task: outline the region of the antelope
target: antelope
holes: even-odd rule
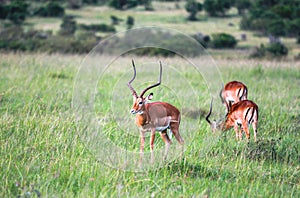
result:
[[[146,97],[143,96],[147,91],[161,84],[162,72],[162,65],[160,61],[160,72],[159,79],[158,83],[149,86],[142,91],[140,95],[135,91],[131,84],[136,76],[136,70],[135,65],[132,59],[132,64],[134,72],[132,79],[127,84],[133,96],[133,105],[129,113],[136,115],[135,124],[139,127],[140,131],[140,158],[141,160],[144,152],[145,132],[149,131],[151,132],[150,141],[151,161],[153,162],[154,157],[153,154],[155,136],[155,132],[159,131],[161,137],[165,143],[165,150],[164,159],[166,158],[171,142],[171,141],[167,133],[167,129],[170,129],[171,132],[175,137],[180,144],[183,145],[184,141],[180,135],[179,131],[180,119],[181,119],[180,112],[176,107],[168,103],[164,102],[149,102],[153,97],[153,93],[151,93]]]
[[[250,139],[250,134],[248,126],[251,124],[254,132],[254,140],[256,141],[257,128],[258,120],[258,107],[253,101],[249,100],[243,100],[239,102],[232,105],[226,117],[225,121],[210,121],[209,118],[211,114],[212,110],[212,102],[211,100],[210,110],[206,117],[206,121],[210,124],[214,132],[217,129],[222,129],[220,130],[225,131],[233,127],[235,127],[234,128],[236,135],[236,139],[242,139],[242,134],[241,130],[243,130],[245,133],[248,140]]]
[[[246,86],[241,82],[235,81],[231,81],[226,84],[224,88],[222,87],[221,91],[220,92],[220,97],[222,102],[227,109],[227,112],[229,112],[232,105],[242,100],[246,100],[247,98],[248,90]]]

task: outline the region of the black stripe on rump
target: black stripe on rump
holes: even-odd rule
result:
[[[238,95],[239,100],[241,100],[240,91],[241,93],[241,87],[238,91],[237,97]]]
[[[249,112],[251,108],[248,108],[246,112],[245,117],[244,119],[247,120],[247,117]],[[252,114],[252,116],[253,116],[253,115]],[[249,124],[249,121],[248,122]]]

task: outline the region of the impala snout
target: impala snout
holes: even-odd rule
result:
[[[131,109],[130,112],[132,114],[136,114],[136,111],[133,109]]]

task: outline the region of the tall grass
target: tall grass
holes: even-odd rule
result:
[[[224,80],[242,80],[249,87],[249,98],[258,103],[260,114],[257,142],[235,141],[235,133],[231,130],[223,134],[213,134],[217,141],[209,149],[204,147],[206,139],[211,132],[203,117],[208,108],[210,99],[204,81],[199,81],[198,101],[188,100],[188,104],[179,102],[168,89],[154,90],[155,99],[170,101],[180,107],[183,113],[181,130],[184,138],[191,134],[196,138],[187,143],[183,158],[178,158],[150,171],[138,172],[125,171],[107,166],[97,159],[82,140],[80,136],[86,129],[84,123],[79,123],[71,106],[74,82],[83,57],[79,56],[45,55],[41,54],[1,54],[0,63],[0,174],[0,197],[7,197],[155,197],[199,197],[203,196],[218,197],[299,197],[299,147],[300,100],[299,93],[300,65],[296,62],[283,62],[236,60],[216,60]],[[95,111],[99,118],[107,117],[111,110],[111,103],[106,100],[115,95],[109,90],[117,90],[118,79],[127,79],[131,73],[124,67],[120,67],[109,77],[110,72],[102,79],[106,84],[97,88]],[[128,149],[139,150],[139,135],[129,136],[121,134],[112,119],[106,119],[106,135],[119,146],[130,142]],[[197,86],[198,75],[191,70],[188,64],[183,62],[182,68],[186,68],[184,75],[193,87]],[[177,82],[168,73],[164,73],[165,83]],[[144,70],[138,70],[139,82],[150,81],[151,77],[142,80]],[[123,99],[124,105],[130,109],[131,97],[129,92],[128,97]],[[133,133],[138,133],[134,125],[134,118],[128,114],[127,118],[132,124]],[[156,138],[156,147],[159,151],[163,147],[162,139]],[[169,65],[181,63],[178,58],[168,58]],[[131,58],[121,57],[121,62],[130,66]],[[192,91],[183,88],[182,92],[194,99]],[[115,110],[120,110],[122,103],[116,103]],[[136,82],[136,89],[142,89]],[[224,113],[224,109],[214,109]],[[171,149],[176,146],[175,139]],[[148,58],[143,59],[146,63]]]

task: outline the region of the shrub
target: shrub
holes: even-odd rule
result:
[[[6,19],[8,15],[9,11],[9,10],[8,6],[0,4],[0,19]]]
[[[276,56],[286,56],[288,53],[288,49],[283,43],[277,42],[275,43],[273,43],[269,45],[266,49],[271,55]]]
[[[263,58],[266,54],[266,50],[263,44],[261,44],[260,47],[258,47],[252,48],[254,49],[250,52],[250,56],[248,57],[253,58]]]
[[[205,0],[203,4],[204,10],[211,16],[225,16],[225,13],[231,8],[231,4],[232,4],[231,0]]]
[[[121,19],[114,15],[112,15],[110,16],[112,25],[118,25],[119,23],[120,22],[124,20],[122,19]]]
[[[134,25],[134,18],[132,16],[128,16],[126,21],[127,29],[131,29]]]
[[[116,32],[116,30],[114,26],[105,24],[94,24],[88,25],[84,24],[80,24],[79,27],[80,28],[88,31],[92,31],[96,32],[98,31],[105,32]]]
[[[64,16],[65,12],[64,8],[58,3],[56,2],[51,2],[53,1],[49,2],[44,6],[39,7],[35,12],[34,10],[34,15],[46,17],[59,17]]]
[[[202,33],[198,33],[191,36],[196,40],[205,48],[207,48],[209,44],[210,40],[210,37],[207,35],[203,35]]]
[[[137,6],[138,4],[138,0],[110,0],[108,5],[111,7],[112,7],[119,10],[129,9]]]
[[[15,24],[21,24],[25,21],[26,15],[29,13],[27,12],[28,4],[26,2],[20,1],[12,1],[11,3],[4,8],[4,12],[6,8],[7,10],[7,18],[13,22]]]
[[[279,42],[273,42],[275,43],[270,43],[266,48],[262,43],[260,47],[256,47],[252,53],[251,51],[250,58],[261,58],[266,56],[273,57],[280,57],[288,55],[288,49],[283,43]]]
[[[237,44],[237,40],[231,35],[224,33],[219,33],[217,34],[213,34],[212,37],[212,41],[211,43],[213,48],[234,48]]]
[[[63,19],[63,21],[61,25],[60,26],[60,30],[59,34],[67,36],[68,35],[73,35],[75,33],[76,29],[76,21],[75,21],[73,16],[65,16]]]

